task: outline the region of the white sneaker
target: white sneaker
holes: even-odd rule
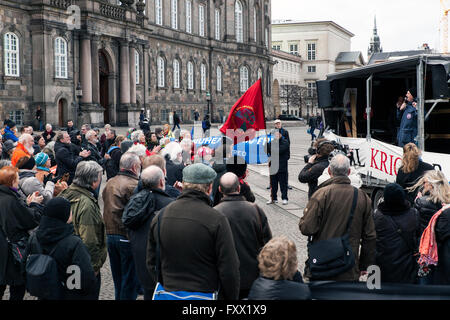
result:
[[[283,200],[282,203],[283,205],[287,205],[288,204],[288,200]]]
[[[270,200],[266,202],[267,205],[272,204],[278,203],[278,201],[276,200]]]

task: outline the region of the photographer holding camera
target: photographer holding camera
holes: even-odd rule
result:
[[[305,156],[306,165],[299,174],[298,178],[301,183],[308,183],[309,188],[308,195],[308,200],[317,189],[318,185],[318,179],[322,174],[325,169],[329,166],[329,155],[335,148],[334,144],[326,139],[322,138],[323,139],[317,139],[312,148],[311,147],[308,151],[311,156]]]

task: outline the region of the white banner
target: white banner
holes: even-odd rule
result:
[[[369,142],[364,138],[351,138],[341,137],[331,133],[324,133],[324,137],[329,140],[338,142],[343,145],[347,145],[353,152],[353,157],[355,161],[352,166],[355,170],[361,174],[368,175],[391,183],[395,182],[398,170],[401,165],[403,154],[402,148],[373,139]],[[422,152],[422,160],[425,162],[435,166],[439,166],[441,170],[448,180],[450,177],[450,155],[430,152]]]

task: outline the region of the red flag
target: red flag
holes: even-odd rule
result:
[[[233,130],[233,136],[245,134],[246,136],[251,132],[255,133],[255,132],[266,128],[263,97],[262,92],[261,79],[260,79],[248,89],[235,104],[232,108],[226,122],[220,129],[221,132],[226,134],[231,132],[228,130]]]

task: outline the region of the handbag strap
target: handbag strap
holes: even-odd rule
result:
[[[358,195],[358,189],[354,187],[353,186],[354,192],[352,204],[352,205],[349,218],[348,219],[346,227],[346,231],[345,231],[344,235],[349,233],[349,232],[353,218],[357,203]],[[308,238],[308,242],[312,242],[312,236],[309,236]]]

